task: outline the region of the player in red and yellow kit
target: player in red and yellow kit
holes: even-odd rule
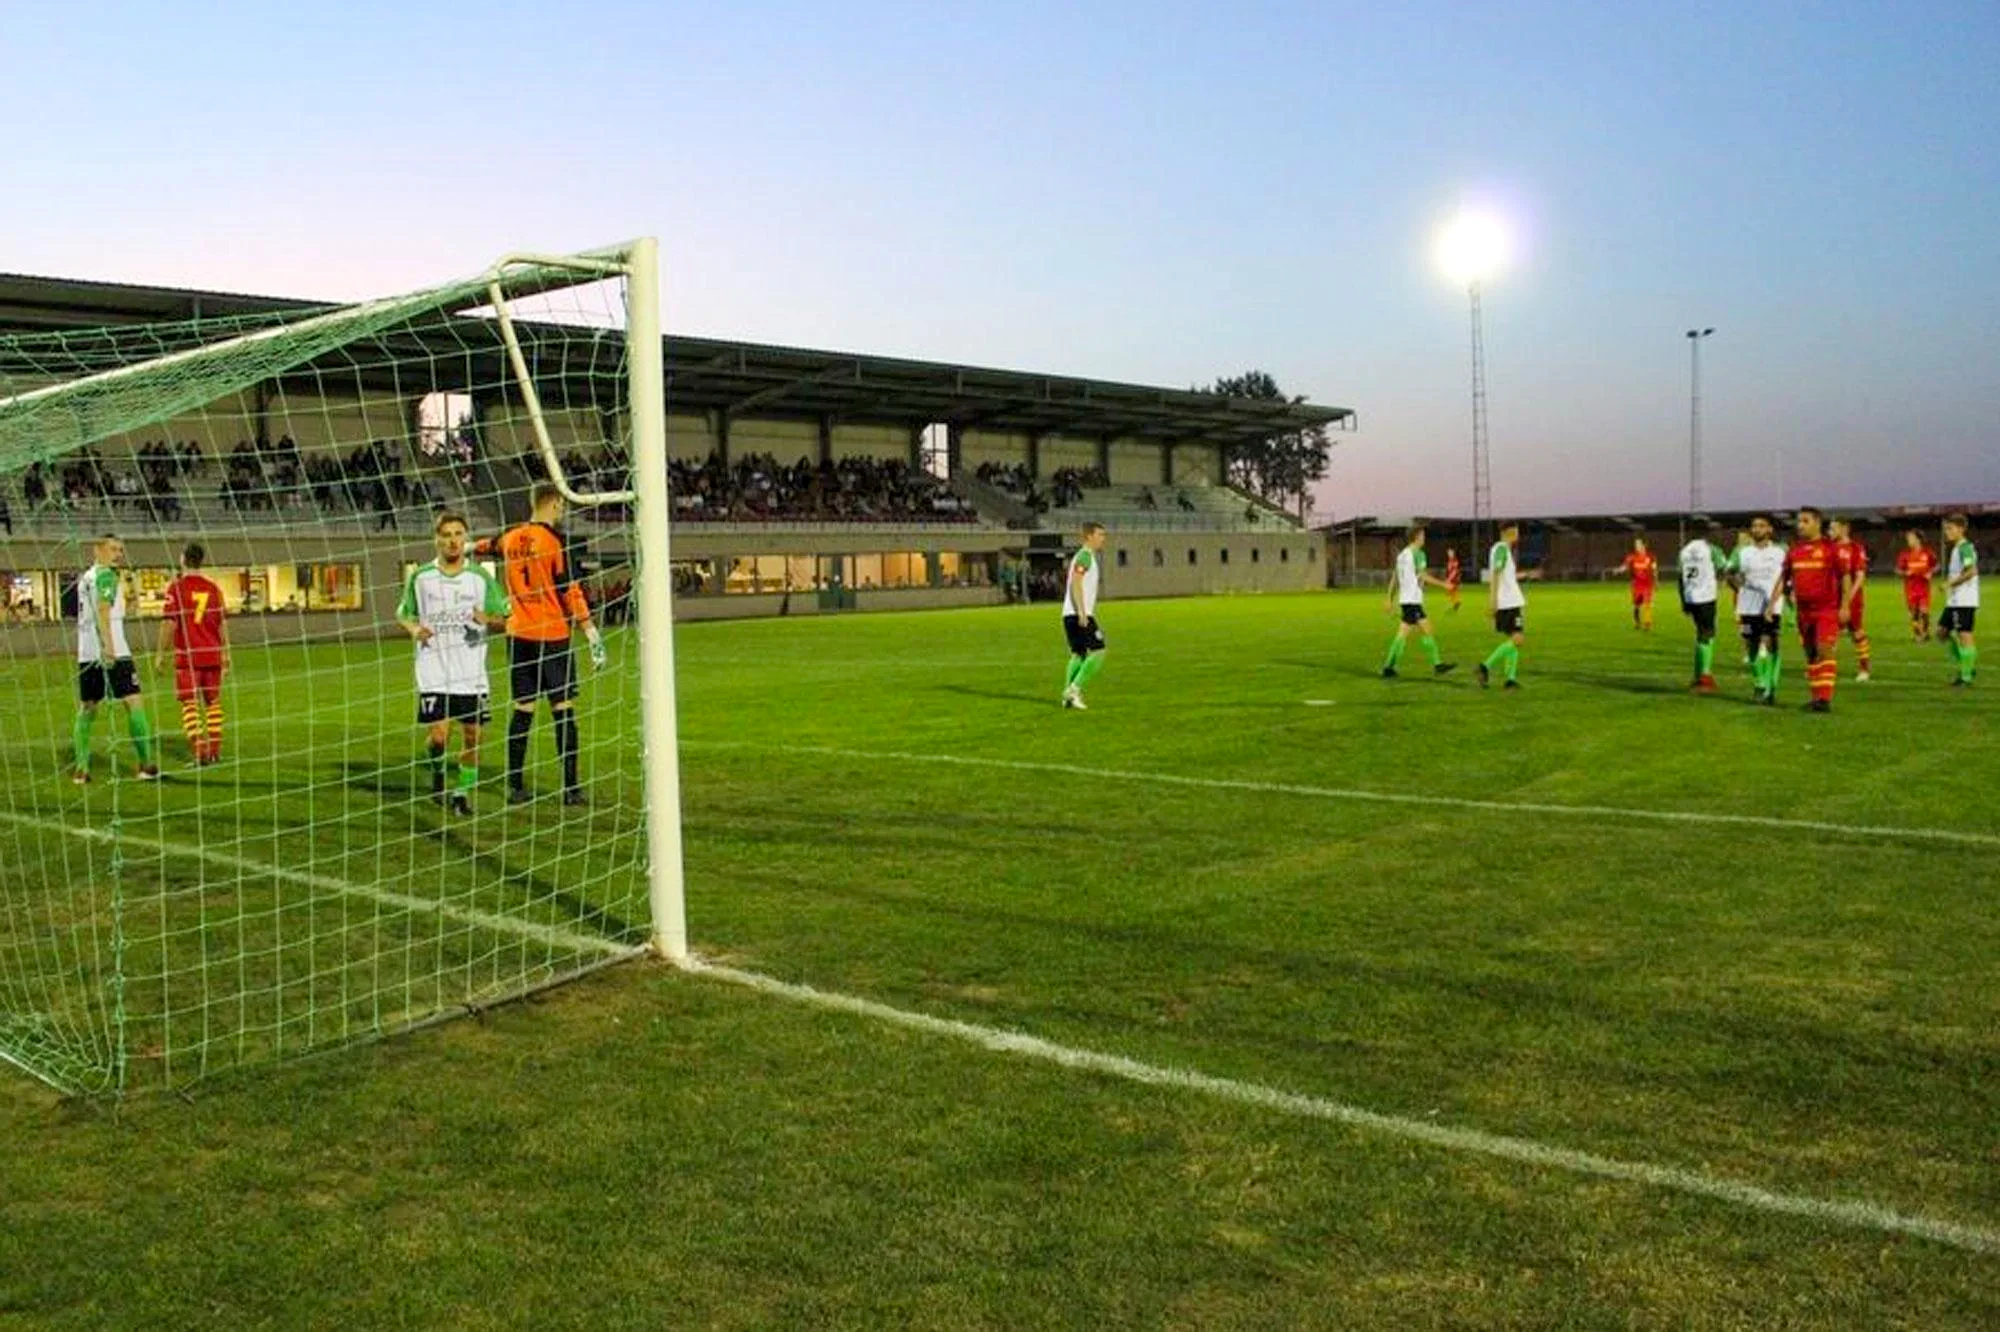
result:
[[[508,803],[519,804],[532,799],[525,785],[524,771],[538,698],[548,698],[561,762],[564,805],[580,806],[588,803],[578,777],[579,742],[575,712],[576,692],[571,642],[573,624],[587,637],[593,666],[601,670],[607,662],[606,650],[571,560],[566,539],[558,528],[566,510],[566,502],[555,484],[542,481],[532,491],[532,520],[509,529],[496,542],[503,564],[502,581],[510,608],[507,622],[513,707],[508,726],[507,767]],[[480,543],[482,553],[496,544]]]
[[[206,766],[221,758],[224,716],[220,690],[228,659],[224,623],[227,615],[221,588],[201,572],[206,552],[198,542],[189,542],[181,552],[179,573],[166,588],[161,634],[156,655],[156,668],[163,669],[171,652],[184,732],[196,764]]]
[[[1462,565],[1454,547],[1446,547],[1445,588],[1451,604],[1451,610],[1455,612],[1460,608],[1461,600]]]
[[[1649,552],[1645,538],[1634,538],[1632,552],[1626,556],[1619,568],[1630,576],[1633,622],[1635,629],[1649,632],[1653,626],[1653,603],[1657,579],[1658,560]]]
[[[1896,572],[1904,579],[1904,596],[1914,638],[1918,642],[1927,641],[1930,635],[1932,582],[1938,567],[1937,555],[1925,544],[1923,534],[1912,528],[1905,533],[1905,548],[1897,555]]]
[[[1836,567],[1842,581],[1841,596],[1841,622],[1857,652],[1858,661],[1856,682],[1868,682],[1871,678],[1871,645],[1864,626],[1865,601],[1864,594],[1868,563],[1866,547],[1853,537],[1851,520],[1836,517],[1829,526],[1836,553]]]
[[[1837,678],[1836,649],[1841,625],[1842,605],[1842,583],[1835,543],[1822,533],[1823,515],[1814,507],[1800,508],[1795,522],[1799,539],[1786,552],[1781,583],[1789,589],[1807,661],[1806,671],[1810,695],[1809,711],[1829,712]]]

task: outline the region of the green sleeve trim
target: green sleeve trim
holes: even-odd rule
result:
[[[1966,539],[1961,541],[1956,549],[1963,562],[1963,568],[1977,568],[1977,553],[1976,548],[1970,540]]]
[[[1503,542],[1495,545],[1490,556],[1490,568],[1496,572],[1505,569],[1510,562],[1510,553],[1507,545]]]
[[[1428,570],[1428,563],[1427,554],[1421,550],[1413,553],[1413,566],[1420,575]]]
[[[490,573],[481,567],[480,572],[485,584],[486,592],[484,610],[488,616],[499,616],[509,613],[506,599],[499,583]]]
[[[396,613],[398,618],[414,618],[417,614],[417,599],[415,589],[417,576],[427,566],[421,566],[411,571],[406,580],[402,596],[397,606]]]
[[[115,603],[119,586],[119,577],[115,569],[100,566],[96,574],[94,592],[97,600],[106,604]]]
[[[1093,567],[1094,562],[1091,551],[1086,548],[1079,550],[1076,556],[1076,567],[1087,571]]]

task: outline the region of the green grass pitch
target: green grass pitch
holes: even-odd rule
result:
[[[1376,593],[1105,604],[1110,656],[1082,714],[1059,709],[1063,645],[1053,608],[686,625],[678,636],[690,931],[704,957],[831,993],[1433,1124],[1955,1224],[1981,1236],[2000,1228],[2000,833],[1999,680],[1952,691],[1941,647],[1910,643],[1888,583],[1872,589],[1877,678],[1857,686],[1848,647],[1832,716],[1809,715],[1795,640],[1776,710],[1753,707],[1730,639],[1717,654],[1722,696],[1688,694],[1691,635],[1670,603],[1650,636],[1633,632],[1615,588],[1531,587],[1521,692],[1480,691],[1470,669],[1494,642],[1476,600],[1435,618],[1453,676],[1376,678],[1392,625]],[[1518,1161],[1031,1059],[638,962],[454,1024],[221,1081],[191,1100],[63,1101],[23,1076],[0,1081],[0,1325],[1068,1327],[1989,1327],[2000,1325],[2000,1252]],[[504,810],[489,778],[476,827],[445,837],[393,810],[407,655],[395,644],[322,647],[241,664],[231,763],[271,784],[254,820],[202,825],[235,854],[398,887],[464,871],[468,912],[516,904],[540,925],[620,936],[644,901],[631,879],[637,714],[600,681],[584,725],[597,804],[585,818]],[[160,789],[62,787],[61,735],[8,754],[17,811],[75,798],[164,808],[153,835],[193,838],[203,797],[184,774]],[[276,984],[257,1028],[310,1046],[303,1013],[367,1026],[424,997],[350,977],[319,995]],[[339,667],[361,724],[299,718],[276,706],[298,666]],[[393,905],[287,896],[337,932],[408,930]],[[489,959],[494,946],[466,919],[422,937],[443,958]],[[67,668],[17,666],[26,694],[61,699]],[[278,930],[269,974],[310,966]],[[529,961],[557,973],[577,960],[544,940]]]

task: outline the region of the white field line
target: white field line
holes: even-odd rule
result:
[[[393,908],[437,915],[482,928],[535,940],[550,946],[607,955],[635,951],[631,945],[437,900],[420,898],[326,875],[288,868],[203,847],[92,828],[70,826],[48,819],[0,810],[0,819],[22,826],[45,829],[91,841],[152,850],[164,856],[179,856],[325,891],[368,899]]]
[[[1373,1111],[1337,1101],[1053,1043],[1026,1034],[908,1011],[862,998],[825,991],[691,958],[681,965],[687,971],[793,1001],[966,1042],[997,1053],[1019,1056],[1155,1087],[1194,1093],[1282,1114],[1337,1123],[1359,1130],[1420,1142],[1433,1147],[1693,1195],[1768,1214],[1799,1217],[1830,1226],[1910,1236],[1981,1254],[2000,1254],[2000,1229],[1913,1215],[1868,1202],[1836,1200],[1787,1193],[1678,1168],[1620,1160],[1560,1146]]]
[[[683,749],[746,751],[904,764],[928,764],[1090,778],[1102,780],[1394,805],[1591,818],[1620,818],[1672,823],[1764,828],[1779,831],[1921,841],[1980,847],[2000,847],[2000,834],[1936,828],[1871,825],[1753,815],[1653,809],[1647,807],[1490,800],[1236,779],[1191,777],[1168,773],[1100,768],[1072,764],[913,752],[858,750],[832,746],[778,745],[725,741],[681,740]]]

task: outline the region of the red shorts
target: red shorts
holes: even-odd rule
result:
[[[175,685],[177,699],[182,702],[195,701],[198,695],[204,701],[218,699],[224,670],[220,665],[192,667],[176,664]]]
[[[1819,607],[1795,607],[1796,620],[1801,639],[1810,649],[1816,643],[1823,652],[1831,653],[1840,635],[1838,606]]]
[[[1632,601],[1635,606],[1650,603],[1654,598],[1655,588],[1651,585],[1634,586],[1632,590]]]
[[[1931,603],[1931,588],[1929,582],[1918,586],[1908,586],[1905,590],[1906,605],[1911,612],[1928,611]]]

